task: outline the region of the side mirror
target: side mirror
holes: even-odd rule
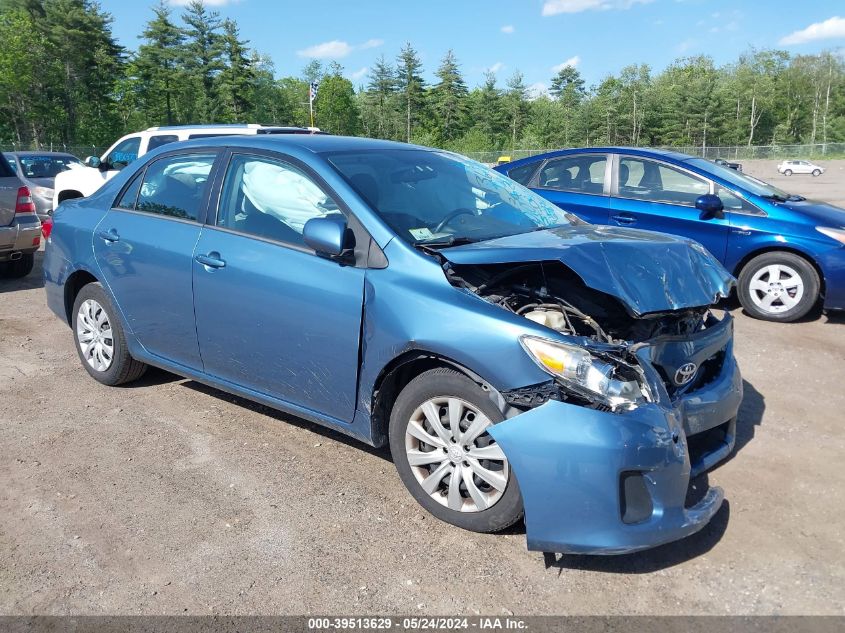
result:
[[[89,167],[95,168],[99,168],[101,164],[100,158],[93,156],[89,156],[84,159],[84,164]]]
[[[350,239],[345,218],[339,215],[314,218],[307,221],[303,229],[303,239],[305,244],[316,251],[320,255],[332,258],[348,257],[351,253]]]
[[[696,198],[695,206],[700,212],[700,219],[704,220],[715,219],[720,219],[724,217],[724,206],[721,199],[717,196],[712,194],[706,194]]]

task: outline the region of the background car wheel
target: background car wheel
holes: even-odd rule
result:
[[[820,176],[821,172],[820,170],[816,169],[812,171],[812,175],[815,177],[816,177]]]
[[[523,505],[518,485],[504,453],[485,429],[503,420],[503,416],[486,392],[472,380],[454,370],[439,368],[425,372],[410,382],[398,396],[391,414],[389,434],[391,452],[400,477],[414,498],[427,510],[439,519],[471,531],[482,532],[495,532],[511,526],[523,516]]]
[[[92,377],[104,384],[113,386],[137,380],[146,370],[147,365],[133,359],[129,353],[122,328],[107,294],[100,283],[92,283],[83,287],[77,295],[72,311],[72,325],[77,351],[84,367]]]
[[[33,270],[35,258],[33,253],[29,254],[25,254],[18,260],[8,262],[2,265],[2,276],[9,278],[21,278],[26,276]]]
[[[792,170],[791,170],[788,169],[783,172],[785,176],[790,176],[793,174]]]
[[[741,304],[750,315],[756,318],[773,321],[788,322],[796,320],[807,314],[817,302],[820,290],[819,276],[813,266],[803,258],[795,254],[786,252],[769,252],[755,257],[743,268],[739,276],[739,284],[738,293]]]

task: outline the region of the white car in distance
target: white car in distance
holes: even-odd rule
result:
[[[89,196],[127,165],[143,155],[165,144],[192,139],[218,136],[268,134],[324,134],[317,128],[270,126],[255,124],[213,124],[209,125],[193,125],[152,127],[140,132],[129,134],[120,138],[100,157],[90,156],[86,158],[84,166],[78,164],[56,176],[52,206],[53,211],[65,200]]]
[[[779,173],[788,176],[795,174],[811,174],[815,177],[820,176],[826,169],[807,160],[785,160],[780,163],[777,168]]]

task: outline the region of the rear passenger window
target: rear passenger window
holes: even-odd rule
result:
[[[137,174],[121,195],[114,205],[115,208],[130,210],[134,210],[142,180],[143,170]]]
[[[309,219],[341,214],[337,204],[304,172],[285,162],[255,156],[235,155],[231,161],[225,178],[216,225],[272,240],[303,245],[302,233],[305,224]]]
[[[523,185],[527,186],[538,167],[538,163],[534,162],[522,166],[516,167],[508,171],[508,176],[513,180]]]
[[[538,179],[538,186],[549,189],[584,193],[589,194],[602,194],[604,189],[605,171],[607,163],[606,155],[578,155],[564,157],[548,161],[541,169]]]
[[[646,201],[691,206],[695,206],[695,200],[700,196],[710,192],[710,184],[704,180],[661,163],[635,158],[622,158],[619,165],[619,196],[625,198],[641,199]]]
[[[140,211],[185,219],[196,220],[204,197],[210,172],[216,157],[214,154],[184,154],[160,159],[150,164],[145,172],[135,208]]]
[[[148,142],[147,153],[162,146],[171,143],[179,141],[177,135],[157,135],[149,138]]]

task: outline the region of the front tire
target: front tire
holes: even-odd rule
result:
[[[817,169],[815,169],[814,171],[813,169],[812,175],[815,177],[817,177],[821,175],[821,171]]]
[[[806,315],[818,301],[820,290],[820,280],[815,268],[805,259],[793,253],[776,251],[761,254],[750,261],[740,272],[738,294],[743,308],[753,317],[764,320],[783,322],[792,322]]]
[[[115,386],[136,380],[146,371],[147,365],[138,361],[131,357],[121,325],[108,295],[100,283],[90,283],[82,288],[75,299],[72,311],[72,326],[77,351],[83,366],[93,378],[106,385]]]
[[[392,409],[389,431],[390,448],[399,476],[413,497],[428,511],[441,520],[471,531],[486,533],[499,531],[516,523],[523,516],[523,504],[518,484],[505,454],[485,429],[505,419],[499,409],[480,386],[464,375],[452,369],[440,368],[425,372],[411,381],[400,393]]]
[[[22,257],[16,260],[8,262],[3,265],[2,275],[8,278],[22,278],[33,272],[35,257],[33,253],[29,253],[27,254],[23,254]]]

